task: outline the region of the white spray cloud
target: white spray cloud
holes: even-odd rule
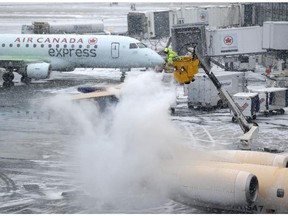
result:
[[[116,198],[128,196],[136,195],[148,187],[146,182],[149,182],[149,187],[154,190],[162,188],[164,181],[159,175],[160,155],[171,146],[179,142],[179,132],[170,121],[169,114],[169,108],[175,99],[175,88],[168,88],[164,86],[161,81],[161,75],[153,72],[148,72],[135,77],[127,77],[121,89],[121,94],[120,99],[117,105],[109,107],[105,112],[100,112],[94,103],[85,101],[80,103],[76,103],[61,96],[51,99],[48,106],[53,107],[54,113],[57,109],[57,115],[67,123],[78,137],[74,142],[78,154],[81,171],[80,175],[84,184],[86,191],[92,195],[105,202],[114,202]]]

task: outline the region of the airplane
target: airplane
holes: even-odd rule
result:
[[[13,81],[14,77],[13,71],[22,75],[21,82],[29,84],[32,79],[44,79],[48,78],[52,70],[61,71],[72,71],[76,68],[120,68],[122,72],[122,79],[124,79],[125,73],[132,68],[153,67],[164,63],[163,58],[158,54],[139,41],[131,37],[114,35],[75,35],[69,34],[65,35],[27,34],[2,34],[0,37],[0,66],[6,70],[2,77],[3,79],[3,87],[10,87],[14,85]]]
[[[167,197],[175,201],[207,212],[222,213],[288,213],[288,185],[287,181],[288,175],[288,154],[252,151],[234,150],[202,151],[189,148],[184,146],[175,150],[170,149],[162,160],[162,170],[161,175],[166,181],[168,190]]]

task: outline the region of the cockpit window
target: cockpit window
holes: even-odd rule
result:
[[[132,49],[138,48],[137,44],[135,43],[130,43],[130,44],[129,48]]]
[[[141,43],[137,43],[138,47],[141,48],[147,48],[147,46],[145,44]]]

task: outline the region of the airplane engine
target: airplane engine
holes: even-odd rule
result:
[[[209,209],[234,210],[238,208],[251,206],[256,201],[258,193],[258,181],[257,177],[249,172],[239,170],[201,166],[190,166],[192,167],[179,168],[179,166],[173,176],[177,176],[174,183],[176,185],[173,189],[171,195],[171,199],[181,203],[201,208]]]
[[[233,163],[210,161],[211,162],[206,161],[204,166],[207,166],[222,169],[235,169],[244,171],[255,174],[259,182],[259,190],[258,194],[257,199],[253,208],[254,211],[260,213],[288,213],[288,201],[287,197],[288,185],[287,178],[288,180],[288,168],[283,168],[277,167],[252,164]]]
[[[256,164],[260,165],[273,166],[283,168],[288,168],[288,155],[284,155],[276,154],[265,152],[245,151],[235,150],[219,150],[221,151],[216,151],[216,155],[220,156],[219,155],[227,161],[227,159],[237,162],[251,164]],[[217,158],[216,161],[218,160]]]
[[[43,62],[41,63],[32,63],[27,65],[26,70],[26,74],[25,74],[28,78],[37,79],[44,79],[49,78],[51,71],[51,65],[47,63]]]

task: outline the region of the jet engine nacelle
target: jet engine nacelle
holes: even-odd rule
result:
[[[270,166],[278,167],[283,168],[288,168],[288,155],[274,154],[266,152],[245,151],[237,150],[220,150],[215,152],[218,157],[214,157],[217,158],[214,160],[219,161],[225,161],[229,160],[233,162],[237,162],[250,164],[254,164]],[[223,159],[225,160],[220,160]]]
[[[32,63],[27,65],[26,70],[26,76],[33,79],[44,79],[49,78],[51,71],[51,65],[47,63],[43,62],[41,63]]]
[[[231,163],[223,162],[207,161],[203,163],[207,166],[222,169],[235,169],[244,171],[252,173],[256,175],[259,182],[259,190],[257,199],[253,208],[252,207],[253,211],[260,213],[288,213],[288,201],[287,197],[288,185],[287,181],[288,177],[288,168],[282,168],[273,166],[269,166],[253,164]]]
[[[177,176],[171,195],[171,199],[182,203],[207,209],[224,209],[237,211],[237,208],[246,207],[248,208],[256,201],[258,193],[258,181],[257,177],[249,172],[233,169],[218,168],[203,166],[187,166],[185,167],[178,167],[172,176]]]

